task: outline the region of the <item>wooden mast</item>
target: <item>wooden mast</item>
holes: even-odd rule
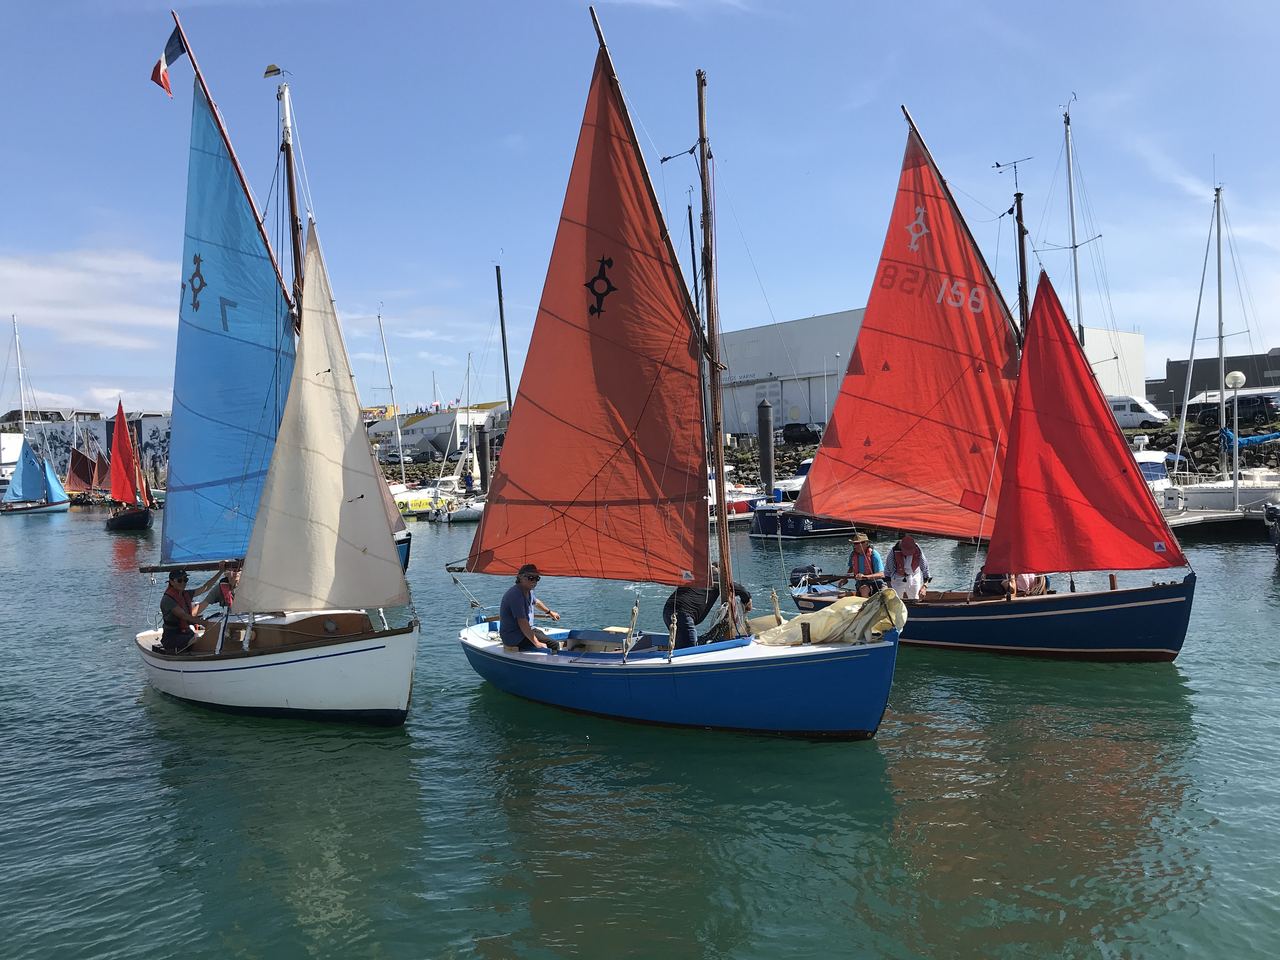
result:
[[[513,400],[511,388],[507,339],[502,281],[500,264],[495,264],[495,269],[500,328],[502,345],[505,382],[508,405],[508,419],[510,416],[513,405]]]
[[[208,103],[216,126],[220,134],[251,210],[261,238],[270,258],[286,302],[293,308],[293,304],[286,286],[263,222],[228,134],[199,66],[176,11],[170,10],[186,53],[190,60],[196,79],[200,86]]]
[[[1023,210],[1023,193],[1019,189],[1014,194],[1016,217],[1016,228],[1018,236],[1018,296],[1021,326],[1024,339],[1026,335],[1029,312],[1029,296],[1026,251],[1026,241],[1027,231],[1024,225]],[[1015,188],[1016,186],[1016,167],[1015,169]]]
[[[721,596],[727,607],[729,625],[734,637],[742,632],[737,620],[729,538],[726,496],[723,422],[717,286],[715,275],[715,237],[711,185],[711,154],[707,132],[706,93],[706,71],[698,70],[696,74],[699,127],[699,157],[702,198],[702,256],[709,387],[712,423],[711,451],[713,458]]]
[[[283,109],[281,147],[285,162],[290,221],[290,234],[293,263],[293,301],[295,330],[301,331],[301,317],[303,281],[302,223],[298,210],[296,177],[292,138],[292,112],[289,88],[287,82],[279,84],[278,97],[281,101]]]

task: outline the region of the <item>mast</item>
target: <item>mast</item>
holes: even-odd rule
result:
[[[210,107],[212,116],[226,148],[236,174],[258,228],[259,234],[267,251],[285,299],[293,307],[288,289],[285,285],[281,271],[262,219],[220,114],[215,104],[191,46],[186,36],[176,11],[170,11],[196,78]]]
[[[403,449],[399,408],[396,404],[392,374],[380,309],[378,310],[377,319],[387,373],[391,404],[394,412],[394,416],[397,445],[397,450],[400,456],[399,468],[402,484],[407,484],[403,458]]]
[[[718,299],[715,274],[715,238],[711,186],[711,154],[707,132],[706,91],[706,73],[699,69],[696,74],[699,127],[699,158],[702,195],[702,257],[708,354],[708,389],[710,394],[712,423],[712,449],[715,477],[716,510],[721,596],[727,606],[729,624],[734,636],[740,635],[740,628],[736,621],[736,605],[731,565],[726,496],[722,398],[720,376]]]
[[[24,440],[27,426],[27,417],[25,391],[23,381],[23,366],[18,326],[15,314],[11,315],[13,328],[16,359],[18,374],[18,383],[20,403],[21,432]]]
[[[1070,230],[1070,243],[1075,300],[1074,305],[1078,340],[1083,347],[1084,341],[1078,258],[1078,250],[1075,215],[1073,163],[1073,148],[1068,104],[1063,113],[1065,136],[1065,144]]]
[[[513,406],[513,402],[510,378],[508,348],[505,320],[503,290],[500,264],[495,264],[495,268],[500,328],[503,353],[503,358],[506,393],[508,404],[508,418]]]
[[[298,210],[296,177],[293,146],[291,97],[288,82],[281,82],[278,87],[278,99],[282,105],[281,151],[284,156],[290,219],[290,236],[293,264],[293,307],[295,315],[295,330],[301,331],[301,306],[303,282],[302,223]],[[279,72],[279,67],[268,67],[268,76],[274,71]]]
[[[1225,380],[1226,382],[1223,296],[1221,193],[1222,189],[1219,185],[1215,190],[1215,216],[1217,280],[1218,357],[1219,379],[1219,413],[1218,422],[1220,429],[1226,426]],[[1225,450],[1220,449],[1219,457],[1222,474],[1226,478],[1226,465],[1227,459]]]
[[[1020,320],[1024,339],[1026,335],[1029,314],[1029,305],[1026,248],[1026,241],[1027,231],[1024,225],[1023,210],[1023,194],[1019,189],[1015,194],[1016,227],[1018,236],[1018,296]],[[1016,167],[1015,169],[1015,187],[1016,185]]]

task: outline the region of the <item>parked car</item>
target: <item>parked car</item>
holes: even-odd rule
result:
[[[1241,423],[1260,425],[1280,420],[1280,398],[1275,394],[1239,396],[1239,419]],[[1197,423],[1207,426],[1218,426],[1219,405],[1215,402],[1191,405],[1188,410],[1189,416],[1194,416]],[[1233,417],[1233,398],[1228,395],[1226,415],[1229,427]]]
[[[382,462],[390,464],[398,464],[402,463],[409,464],[414,463],[415,459],[412,453],[407,451],[402,454],[396,451],[391,451],[382,456]]]
[[[782,429],[782,438],[784,443],[795,444],[811,444],[820,442],[824,426],[814,423],[786,423]]]
[[[1117,423],[1122,429],[1135,428],[1155,428],[1167,424],[1171,417],[1158,409],[1144,397],[1126,395],[1106,397]]]

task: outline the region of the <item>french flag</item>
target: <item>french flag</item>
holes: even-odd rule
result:
[[[168,68],[187,52],[179,29],[175,28],[165,46],[163,53],[153,69],[151,79],[165,90],[172,99],[172,93],[168,73]]]

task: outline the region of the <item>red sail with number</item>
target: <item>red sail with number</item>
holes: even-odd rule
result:
[[[999,493],[1017,365],[1017,343],[1009,311],[940,174],[914,126],[910,128],[896,199],[877,273],[840,394],[796,506],[797,511],[852,520],[856,523],[964,538],[989,536]]]
[[[678,269],[617,84],[602,47],[596,66],[534,330],[502,453],[466,568],[477,573],[509,573],[532,561],[543,574],[670,583],[705,583],[708,579],[707,467],[699,370],[701,347],[694,311]]]
[[[1004,483],[986,563],[987,571],[1025,573],[1101,570],[1130,570],[1185,566],[1187,562],[1141,474],[1046,274],[1041,273],[1028,326],[1011,424]]]

